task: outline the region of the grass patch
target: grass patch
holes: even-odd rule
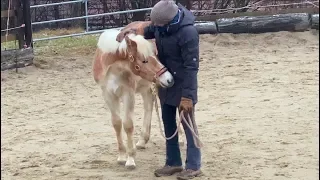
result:
[[[73,54],[82,55],[86,55],[94,53],[99,35],[100,34],[94,35],[88,35],[72,37],[63,38],[51,40],[39,41],[34,43],[34,51],[36,56],[59,55],[68,55]],[[84,30],[80,28],[76,28],[72,29],[62,29],[52,30],[46,29],[32,34],[34,39],[48,37],[58,36],[84,32]],[[1,44],[1,50],[8,49],[14,49],[15,45],[14,41]],[[17,46],[18,48],[18,41]]]
[[[63,28],[59,29],[44,29],[40,31],[34,33],[33,36],[34,39],[39,38],[49,37],[54,36],[67,35],[69,34],[80,33],[84,32],[84,29],[80,28],[73,28],[65,29],[67,28]]]
[[[38,55],[56,55],[54,54],[62,55],[73,54],[84,55],[93,53],[95,50],[98,38],[98,36],[89,35],[85,35],[85,36],[74,37],[70,37],[58,39],[51,40],[47,41],[43,41],[35,42],[34,45],[35,54]]]
[[[19,47],[18,41],[14,42],[16,41],[8,41],[10,42],[5,42],[1,43],[1,51],[14,49],[18,49]],[[16,42],[16,46],[15,44]]]
[[[99,34],[95,35],[88,35],[71,37],[49,40],[35,42],[34,45],[35,54],[38,55],[69,55],[71,54],[84,55],[93,53],[95,50]],[[74,28],[76,29],[65,29],[49,30],[47,29],[33,34],[34,39],[39,38],[58,36],[84,32],[84,30],[79,28]]]

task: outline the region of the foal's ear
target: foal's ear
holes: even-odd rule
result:
[[[125,40],[128,47],[129,48],[133,50],[137,50],[137,43],[129,38],[128,36],[125,36]]]

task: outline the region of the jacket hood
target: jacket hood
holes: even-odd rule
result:
[[[184,6],[179,3],[178,6],[179,9],[181,14],[180,15],[180,21],[178,23],[169,25],[167,31],[167,33],[171,34],[176,32],[177,31],[181,28],[185,26],[191,25],[193,26],[195,22],[195,17],[191,11],[187,10]]]
[[[180,23],[180,27],[186,26],[189,25],[194,25],[196,17],[195,19],[195,17],[192,12],[188,10],[183,6],[179,3],[178,6],[180,10],[182,13],[182,19]]]

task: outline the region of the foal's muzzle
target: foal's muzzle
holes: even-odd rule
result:
[[[172,75],[167,69],[168,68],[163,67],[160,71],[156,73],[155,77],[156,81],[158,81],[159,84],[164,88],[169,88],[173,86],[174,84],[174,79]]]

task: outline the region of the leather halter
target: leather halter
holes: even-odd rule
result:
[[[155,79],[159,79],[157,78],[159,77],[168,70],[166,69],[168,68],[164,67],[160,69],[155,75]]]
[[[166,69],[168,68],[164,67],[162,68],[157,72],[155,73],[154,78],[157,79],[164,73],[168,70]],[[129,61],[132,63],[134,63],[135,59],[133,55],[128,51],[127,52],[129,57]],[[135,70],[139,72],[141,69],[139,65],[135,64],[134,66]]]

